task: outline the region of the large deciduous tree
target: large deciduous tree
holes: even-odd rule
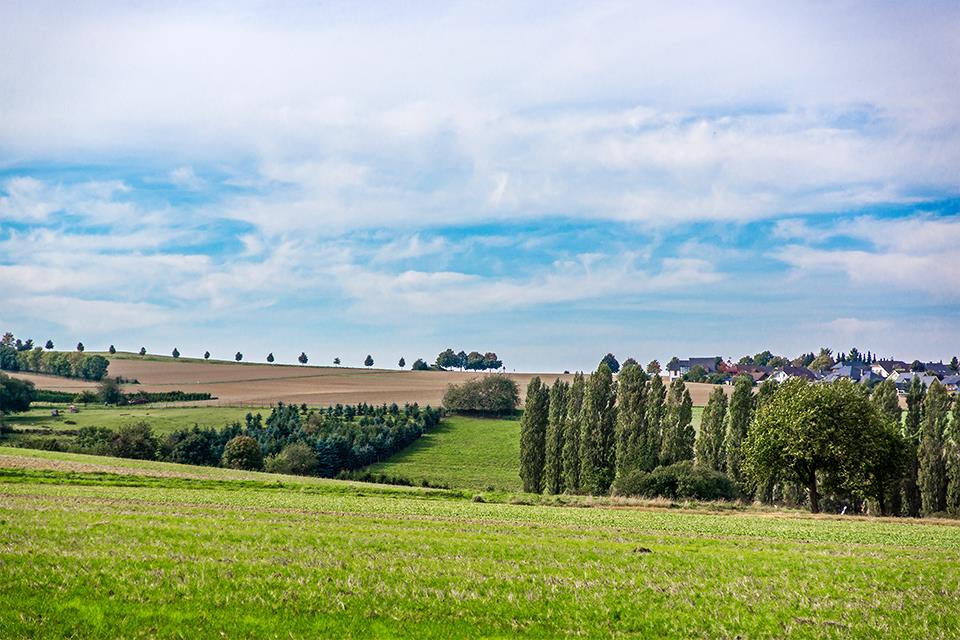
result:
[[[532,493],[541,493],[543,488],[547,426],[549,419],[549,390],[537,376],[528,383],[523,416],[521,420],[520,455],[520,474],[523,484],[523,490]]]
[[[743,446],[743,468],[754,481],[762,482],[774,477],[806,486],[811,512],[820,512],[820,476],[828,477],[835,486],[858,479],[846,476],[864,465],[856,465],[853,461],[862,460],[863,433],[883,430],[883,423],[873,406],[852,382],[844,380],[828,384],[812,385],[801,379],[787,381],[770,401],[761,408],[752,423]]]
[[[558,378],[551,387],[549,395],[549,403],[548,422],[546,431],[544,483],[544,490],[551,494],[558,494],[564,491],[563,456],[563,450],[565,426],[564,425],[569,384]]]
[[[615,356],[611,353],[607,353],[600,361],[602,364],[606,364],[612,373],[618,373],[620,369],[620,364]]]
[[[615,466],[615,453],[616,389],[611,370],[602,362],[587,382],[583,406],[583,415],[581,437],[581,487],[588,493],[594,495],[602,495],[607,493],[614,478]]]
[[[616,424],[616,457],[615,476],[620,477],[641,467],[641,460],[646,433],[646,405],[647,377],[639,365],[637,363],[625,365],[618,376],[617,387],[618,402]]]
[[[723,446],[725,437],[725,421],[728,403],[727,397],[722,387],[718,386],[712,390],[702,415],[700,430],[696,440],[696,462],[698,466],[716,471],[724,471],[726,462]]]

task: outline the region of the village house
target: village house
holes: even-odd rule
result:
[[[676,379],[690,372],[692,368],[699,365],[704,369],[707,374],[713,373],[717,371],[717,362],[723,360],[719,357],[696,357],[685,359],[676,359],[670,362],[667,368],[670,381]]]

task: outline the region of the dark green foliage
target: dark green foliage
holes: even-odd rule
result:
[[[306,365],[308,362],[308,356],[304,353],[306,352],[301,352],[301,353],[298,357],[298,362],[303,365]]]
[[[707,371],[702,365],[695,365],[685,374],[683,376],[684,381],[701,383],[707,381]]]
[[[771,399],[777,388],[777,384],[775,380],[768,378],[762,382],[753,398],[753,411],[755,412],[767,402]]]
[[[102,381],[98,388],[98,393],[100,401],[105,404],[117,404],[121,403],[123,396],[120,386],[115,379],[107,378]]]
[[[4,374],[0,373],[0,419],[2,419],[2,414],[27,411],[31,402],[34,398],[35,394],[34,384],[29,381],[25,381],[13,378]]]
[[[615,475],[618,477],[641,467],[646,445],[646,408],[647,376],[637,364],[633,363],[624,366],[618,377],[618,399],[616,425],[616,466]]]
[[[176,359],[180,357],[180,353],[178,349],[175,347],[172,351],[171,356]]]
[[[333,360],[333,364],[338,367],[341,363],[341,359],[339,357],[335,357]]]
[[[462,360],[454,350],[449,348],[439,354],[436,360],[436,366],[442,369],[457,368],[462,368],[465,358]]]
[[[53,341],[48,339],[45,344],[44,348],[47,350],[52,350],[54,349],[54,345]]]
[[[948,430],[945,437],[945,464],[948,483],[947,487],[946,506],[949,513],[956,514],[960,513],[960,396],[954,399]]]
[[[224,467],[247,470],[259,470],[263,468],[263,455],[259,444],[251,436],[239,435],[230,440],[225,446],[221,462]]]
[[[275,360],[273,353],[271,351],[266,358],[266,361],[269,363],[273,363]]]
[[[645,437],[641,444],[639,452],[639,469],[646,471],[652,471],[658,465],[663,434],[663,420],[665,408],[665,401],[667,391],[662,378],[658,373],[652,376],[648,388],[646,400]]]
[[[736,496],[736,489],[730,479],[723,473],[697,466],[689,459],[672,465],[659,467],[650,472],[635,470],[622,477],[618,477],[613,486],[613,495],[654,498],[659,497],[674,499],[713,500],[733,500]]]
[[[205,351],[203,355],[204,360],[208,360],[209,359],[211,355],[209,351]]]
[[[145,347],[141,347],[139,351],[139,355],[141,356],[145,356],[147,353],[147,351]]]
[[[946,460],[944,454],[946,429],[949,417],[948,413],[950,400],[945,388],[935,379],[928,388],[924,404],[919,455],[918,484],[920,490],[922,511],[927,515],[945,511],[947,488]]]
[[[873,388],[871,395],[871,400],[882,417],[899,431],[901,426],[902,410],[900,406],[897,391],[893,380],[888,378]]]
[[[591,495],[602,495],[607,494],[615,474],[615,458],[616,390],[611,371],[605,363],[601,363],[596,371],[587,381],[582,410],[582,418],[580,444],[581,452],[581,466],[580,473],[581,489]]]
[[[401,369],[405,368],[406,364],[405,358],[401,357],[398,362],[398,367]]]
[[[112,355],[116,354],[116,350],[115,346],[111,344],[108,349],[108,352]],[[49,349],[51,349],[54,347],[50,346],[45,348]],[[49,343],[49,340],[48,343],[52,345],[52,343]]]
[[[222,457],[226,443],[234,437],[240,434],[239,425],[219,431],[211,428],[201,428],[195,425],[191,430],[180,430],[168,435],[161,445],[161,456],[165,459],[176,463],[209,466],[215,466],[219,464]]]
[[[75,444],[79,452],[97,455],[112,455],[111,447],[115,432],[109,428],[89,426],[79,429],[75,438]]]
[[[239,362],[241,361],[243,357],[242,353],[238,351],[235,355],[235,359],[238,363]]]
[[[87,355],[79,351],[66,353],[62,352],[45,351],[40,347],[32,347],[32,341],[20,342],[20,348],[10,344],[0,345],[0,370],[17,371],[26,371],[91,380],[101,380],[105,375],[110,361],[99,355]]]
[[[953,356],[949,364],[950,369],[956,372],[960,371],[960,361],[957,356]]]
[[[265,470],[272,473],[278,473],[298,475],[315,475],[319,464],[316,453],[311,447],[302,441],[298,441],[287,445],[277,454],[265,459]]]
[[[902,486],[902,491],[906,507],[907,514],[913,517],[919,517],[921,512],[921,499],[919,481],[919,452],[921,440],[921,429],[926,389],[919,379],[914,376],[906,394],[907,410],[903,425],[903,434],[908,444],[908,462],[907,469]]]
[[[78,342],[76,349],[78,352],[82,352],[86,349],[85,348],[82,342]]]
[[[368,354],[364,360],[363,364],[368,367],[369,367],[373,366],[374,362],[374,360],[370,354]]]
[[[546,493],[555,494],[563,493],[565,486],[563,468],[563,451],[567,402],[569,387],[567,383],[558,378],[551,387],[549,395],[549,402],[548,421],[546,433],[544,481],[544,489]]]
[[[617,359],[612,353],[608,353],[601,359],[600,363],[606,365],[610,370],[614,374],[620,372],[620,364]]]
[[[683,380],[678,378],[671,383],[664,413],[660,459],[660,465],[669,465],[685,460],[692,460],[694,456],[695,431],[692,425],[692,400]]]
[[[661,365],[658,360],[654,359],[649,362],[646,368],[646,372],[649,374],[659,374],[663,371]]]
[[[422,359],[418,358],[410,368],[414,371],[428,371],[430,368],[428,364]]]
[[[725,452],[723,448],[725,433],[725,424],[728,401],[725,393],[722,387],[716,387],[711,393],[702,415],[700,429],[696,442],[696,461],[698,466],[720,472],[724,471],[726,462]]]
[[[85,390],[73,396],[72,402],[76,404],[85,404],[83,405],[94,403],[99,401],[99,395],[89,390]]]
[[[514,413],[519,403],[519,390],[515,381],[505,375],[499,374],[491,374],[472,379],[457,385],[450,385],[445,393],[443,403],[445,409],[458,413],[477,415],[495,416],[508,415]]]
[[[750,423],[752,418],[753,406],[752,390],[753,380],[748,376],[738,376],[734,382],[734,390],[729,402],[725,430],[724,450],[726,457],[726,472],[734,482],[743,485],[744,477],[741,466],[741,447],[747,436]]]
[[[564,428],[562,456],[564,483],[566,491],[575,493],[580,491],[580,441],[582,414],[582,408],[585,391],[585,382],[584,375],[578,371],[574,377],[567,395],[567,403],[564,420]]]
[[[744,468],[753,480],[761,482],[777,479],[802,485],[807,488],[811,512],[820,512],[820,480],[833,490],[866,491],[872,486],[883,486],[885,479],[877,481],[869,476],[872,470],[882,469],[885,477],[890,474],[884,460],[891,455],[887,424],[854,382],[843,380],[827,384],[810,384],[803,380],[793,379],[781,385],[771,399],[760,408],[743,445]]]
[[[523,484],[523,490],[532,493],[541,493],[543,489],[546,448],[546,434],[549,417],[549,390],[541,381],[539,377],[534,377],[528,385],[523,416],[521,420],[520,451],[520,474]]]
[[[148,460],[152,460],[156,458],[159,442],[148,423],[142,421],[121,427],[114,435],[110,444],[110,455],[118,457]]]

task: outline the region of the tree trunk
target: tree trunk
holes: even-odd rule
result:
[[[808,480],[807,484],[808,488],[810,503],[810,508],[812,513],[820,513],[819,496],[817,486],[817,482],[815,470],[811,470],[808,475]]]

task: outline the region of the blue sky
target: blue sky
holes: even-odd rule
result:
[[[158,8],[127,3],[45,4],[0,7],[0,282],[5,285],[0,328],[66,346],[136,348],[230,357],[238,350],[254,361],[272,352],[283,362],[306,350],[312,361],[357,364],[370,352],[380,365],[433,356],[444,348],[494,350],[517,371],[591,368],[606,351],[643,360],[681,356],[860,348],[898,357],[948,358],[960,350],[960,40],[960,10],[954,3],[888,4],[692,3],[673,8],[634,2],[548,3],[488,2],[397,5],[267,3]]]

